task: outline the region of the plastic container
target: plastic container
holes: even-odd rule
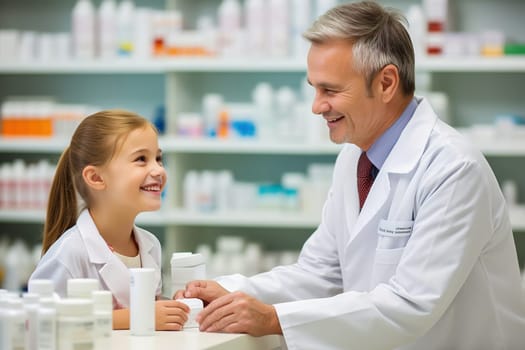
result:
[[[45,297],[40,299],[40,305],[38,310],[37,323],[37,342],[39,350],[56,350],[57,334],[57,321],[56,302],[55,298]]]
[[[183,298],[181,299],[177,299],[177,301],[181,302],[187,305],[190,309],[190,313],[189,313],[187,322],[184,325],[184,329],[191,328],[198,328],[199,326],[195,319],[198,314],[203,310],[203,301],[199,299],[195,298]]]
[[[111,340],[113,321],[113,307],[112,294],[109,290],[92,291],[93,304],[94,326],[95,348],[101,350],[111,348],[110,338]]]
[[[9,300],[3,302],[5,307],[0,316],[2,316],[3,332],[1,341],[2,349],[26,349],[25,338],[25,330],[26,314],[24,310],[22,301],[18,298],[9,298]]]
[[[70,298],[72,299],[62,299],[56,303],[57,311],[57,350],[94,349],[94,331],[93,304],[93,300]]]
[[[205,135],[209,137],[214,137],[217,135],[217,131],[219,116],[224,104],[222,95],[218,94],[206,94],[203,98],[202,107],[202,111],[204,119],[205,129]]]
[[[26,319],[25,324],[26,325],[25,340],[26,350],[38,350],[37,334],[38,320],[39,300],[40,298],[38,294],[32,293],[24,293],[22,296],[23,305],[25,312]]]
[[[241,6],[239,0],[223,0],[220,5],[218,11],[219,47],[221,54],[226,55],[240,55],[242,49],[240,45],[241,19]]]
[[[103,58],[110,59],[117,57],[117,6],[115,0],[103,0],[98,10],[98,29],[97,33],[98,41],[98,48],[99,56]]]
[[[152,268],[130,268],[130,334],[136,336],[150,336],[154,335],[155,329],[155,289],[156,287],[154,282],[155,274],[155,270]]]
[[[291,25],[289,4],[288,0],[269,0],[270,12],[270,16],[268,19],[268,29],[270,37],[270,43],[269,47],[270,55],[276,57],[284,57],[288,55],[290,51],[290,37]]]
[[[246,32],[247,54],[251,56],[261,56],[265,55],[268,44],[267,31],[267,21],[268,13],[267,0],[247,0],[245,4],[245,22]]]
[[[73,56],[78,59],[93,59],[95,55],[95,10],[93,4],[90,0],[78,0],[73,9],[72,18],[73,51]]]
[[[172,291],[172,295],[174,295],[176,291],[185,289],[187,283],[193,280],[199,280],[206,279],[206,270],[204,257],[198,253],[194,254],[190,252],[177,252],[172,254],[171,261],[171,271]]]
[[[132,56],[134,49],[134,36],[135,6],[133,1],[129,0],[122,0],[119,4],[117,8],[117,51],[120,56]]]
[[[90,279],[86,278],[84,279],[69,279],[67,282],[67,294],[68,298],[74,298],[87,299],[92,300],[92,292],[99,290],[99,283],[97,279]]]

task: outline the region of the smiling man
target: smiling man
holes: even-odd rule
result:
[[[439,119],[426,99],[414,96],[414,55],[412,45],[400,14],[370,1],[340,5],[318,19],[304,36],[312,43],[308,57],[308,80],[316,92],[312,110],[325,118],[332,142],[345,144],[336,161],[331,188],[324,206],[320,225],[304,245],[297,263],[248,278],[239,275],[225,276],[213,281],[193,281],[179,296],[198,297],[210,303],[198,317],[202,331],[244,332],[254,335],[283,334],[289,349],[522,349],[525,343],[525,310],[516,251],[506,204],[494,175],[482,154],[471,146],[459,133]]]

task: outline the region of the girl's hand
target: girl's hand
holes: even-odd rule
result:
[[[156,330],[172,330],[176,331],[181,330],[188,319],[188,314],[190,310],[186,304],[173,300],[158,300],[155,304]]]

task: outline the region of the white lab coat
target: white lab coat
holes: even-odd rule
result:
[[[51,279],[54,283],[56,292],[62,297],[66,296],[67,280],[73,278],[94,278],[99,280],[101,289],[110,291],[113,295],[113,308],[129,308],[129,291],[130,279],[129,270],[119,258],[113,254],[99,232],[88,210],[83,210],[77,220],[76,225],[67,230],[49,249],[39,262],[30,279]],[[134,230],[135,238],[139,248],[142,267],[155,268],[155,277],[156,295],[160,295],[162,286],[161,279],[161,248],[158,239],[151,233],[135,226]]]
[[[415,112],[379,172],[363,208],[359,214],[356,180],[356,165],[361,151],[353,145],[345,145],[336,161],[332,185],[323,209],[321,224],[304,245],[297,264],[277,268],[251,278],[235,275],[217,279],[227,290],[242,290],[275,306],[287,345],[291,349],[426,349],[505,349],[510,350],[525,349],[525,308],[521,288],[517,256],[507,209],[496,179],[482,154],[473,148],[459,133],[439,120],[426,100],[421,99]],[[406,226],[414,225],[411,233],[391,236],[379,234],[379,227],[395,224]]]

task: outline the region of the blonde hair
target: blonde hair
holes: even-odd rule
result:
[[[90,207],[90,198],[88,188],[83,179],[82,173],[84,168],[89,165],[101,166],[107,163],[114,155],[129,133],[137,129],[145,128],[149,126],[156,131],[155,127],[146,119],[134,113],[123,110],[106,110],[88,116],[79,125],[72,136],[70,144],[62,154],[58,163],[51,187],[47,208],[46,219],[44,225],[42,255],[46,252],[49,248],[67,229],[75,225],[79,212],[79,203],[77,195],[82,199],[86,207]]]
[[[352,44],[354,67],[357,71],[364,75],[367,84],[367,88],[371,93],[371,84],[376,74],[384,67],[389,64],[393,64],[398,68],[403,92],[407,95],[413,94],[415,89],[415,62],[413,45],[406,29],[406,20],[401,13],[393,9],[385,8],[373,1],[362,1],[362,2],[342,4],[331,9],[317,19],[303,35],[310,42],[319,44],[338,39],[346,40]]]

